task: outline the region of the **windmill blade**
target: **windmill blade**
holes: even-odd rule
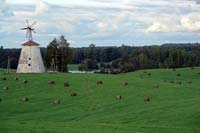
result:
[[[37,23],[37,21],[36,21],[29,26],[31,27]]]
[[[27,30],[29,28],[21,28],[21,30]]]
[[[28,27],[29,27],[29,23],[27,19],[26,22]]]

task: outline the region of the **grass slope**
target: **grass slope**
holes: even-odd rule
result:
[[[200,68],[196,68],[193,70],[189,68],[185,68],[183,69],[177,69],[176,71],[168,70],[147,70],[147,72],[152,74],[149,75],[143,71],[139,71],[132,73],[117,75],[85,74],[18,74],[3,74],[1,69],[0,77],[7,77],[7,81],[0,81],[0,89],[4,86],[9,86],[9,90],[5,91],[1,89],[0,92],[0,97],[2,100],[0,103],[0,132],[13,133],[17,132],[21,133],[38,132],[62,132],[85,133],[142,133],[200,133],[200,75],[196,74],[200,72]],[[52,102],[55,99],[61,99],[61,104],[57,105],[53,105]],[[29,101],[25,103],[20,102],[19,98],[28,97]],[[64,89],[63,84],[66,80],[70,83],[70,87]],[[144,102],[144,96],[151,97],[151,102]],[[47,84],[49,80],[55,80],[56,84],[52,85]],[[100,85],[95,84],[97,80],[102,80],[104,84]],[[76,97],[71,97],[70,93],[75,92],[79,95]],[[117,95],[122,95],[122,100],[116,100]],[[125,81],[129,82],[128,86],[124,86],[121,84]],[[12,80],[15,76],[19,77],[18,81]],[[24,79],[28,80],[27,84],[21,83]],[[153,86],[158,84],[159,88],[153,88]],[[177,84],[176,81],[181,81],[183,84]],[[173,80],[176,83],[169,83]],[[178,78],[177,74],[182,74]],[[187,83],[192,80],[192,84]]]

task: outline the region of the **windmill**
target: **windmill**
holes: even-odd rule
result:
[[[22,30],[26,30],[26,38],[28,38],[28,40],[32,40],[33,39],[32,36],[32,32],[35,33],[36,33],[34,28],[31,28],[38,22],[36,21],[30,25],[28,20],[26,20],[27,27],[23,28],[20,29]]]
[[[28,38],[28,41],[23,44],[22,43],[22,47],[19,61],[17,69],[17,73],[44,73],[45,71],[45,70],[42,58],[41,53],[39,46],[39,44],[33,41],[32,34],[32,33],[36,33],[34,28],[33,27],[36,23],[36,21],[30,25],[28,20],[26,20],[26,22],[27,26],[25,28],[21,28],[21,30],[26,30],[26,38]]]

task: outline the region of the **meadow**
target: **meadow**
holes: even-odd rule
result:
[[[144,70],[123,74],[115,75],[93,74],[48,73],[44,74],[6,74],[4,69],[0,69],[0,78],[6,78],[6,80],[0,80],[0,133],[24,133],[43,132],[47,133],[56,132],[79,133],[200,133],[200,67],[195,68],[183,68],[174,70],[170,69]],[[55,99],[60,100],[60,104],[52,104]],[[29,101],[22,101],[19,99],[27,97]],[[65,82],[69,83],[69,87],[64,87]],[[96,81],[102,81],[104,84],[97,84]],[[55,84],[49,84],[49,81],[55,81]],[[78,96],[71,96],[71,93],[76,93]],[[144,101],[144,98],[149,98],[151,101]],[[23,83],[23,80],[27,80],[27,84]],[[20,78],[17,80],[13,80],[14,77]],[[117,99],[116,96],[121,96],[121,99]],[[7,86],[7,90],[1,89]]]

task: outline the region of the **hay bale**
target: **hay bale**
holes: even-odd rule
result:
[[[69,83],[67,82],[65,82],[64,85],[64,87],[69,87]]]
[[[2,77],[1,80],[5,81],[6,79],[6,77]]]
[[[149,97],[145,97],[144,100],[146,102],[150,102],[150,98]]]
[[[178,77],[182,76],[180,75],[182,74],[177,74]]]
[[[29,82],[27,80],[23,80],[24,85],[25,84]]]
[[[153,74],[149,73],[147,74],[150,76]]]
[[[123,85],[126,86],[128,85],[128,82],[124,82]]]
[[[53,104],[56,104],[54,105],[60,104],[60,100],[56,99],[54,101],[53,99]]]
[[[121,100],[123,98],[121,97],[123,96],[120,95],[116,96],[117,101],[118,100]]]
[[[192,81],[189,81],[188,84],[192,84]]]
[[[103,81],[97,81],[96,83],[100,85],[101,84],[103,84]]]
[[[174,83],[173,79],[172,81],[171,79],[170,83]]]
[[[28,98],[26,97],[24,97],[19,100],[22,102],[28,102]]]
[[[5,86],[1,89],[6,90],[10,89],[7,87],[9,86]]]
[[[55,84],[55,81],[48,81],[48,84]]]
[[[181,85],[183,83],[181,81],[177,81],[177,84]]]
[[[13,80],[17,81],[19,79],[16,77],[14,77]]]
[[[190,69],[194,70],[196,68],[194,67],[190,67]]]
[[[160,85],[157,84],[153,85],[153,88],[159,88],[159,86]]]
[[[77,96],[77,93],[73,92],[69,95],[72,96]]]
[[[142,72],[145,74],[148,72],[146,71]]]

